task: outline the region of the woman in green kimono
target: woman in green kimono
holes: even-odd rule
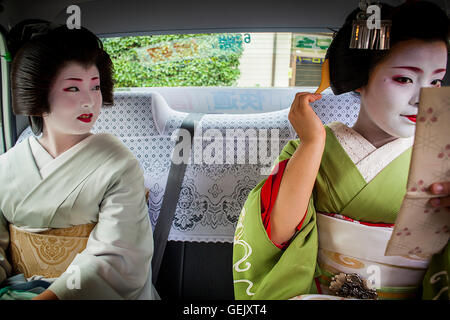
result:
[[[359,10],[355,10],[348,18],[333,40],[327,53],[330,63],[331,86],[335,95],[354,90],[361,95],[361,109],[355,125],[351,128],[341,123],[334,122],[324,126],[308,104],[322,98],[317,94],[298,93],[291,107],[289,119],[299,138],[288,143],[276,161],[272,174],[256,186],[250,193],[239,218],[234,238],[233,267],[235,298],[243,299],[333,298],[332,294],[356,298],[403,299],[411,298],[448,299],[448,274],[450,270],[450,254],[448,246],[430,261],[405,257],[385,257],[384,251],[406,190],[406,184],[413,140],[420,87],[440,86],[446,71],[449,30],[448,16],[439,8],[428,2],[414,2],[394,8],[384,4],[381,11],[382,19],[392,19],[391,47],[389,51],[348,49],[353,22]],[[364,279],[377,281],[377,293],[368,286]],[[448,195],[448,182],[436,183],[431,190],[440,185],[447,189],[438,193]],[[441,206],[448,206],[448,197],[441,197]],[[342,273],[333,280],[333,276]]]
[[[102,106],[111,106],[113,102],[112,62],[96,36],[85,28],[69,30],[66,26],[60,26],[36,36],[24,44],[15,56],[12,65],[12,100],[14,113],[30,116],[33,131],[38,138],[32,136],[13,147],[0,157],[0,285],[3,281],[3,298],[66,299],[154,299],[159,297],[152,286],[150,264],[153,252],[153,240],[146,202],[143,173],[133,154],[119,139],[109,134],[92,134],[90,131],[98,117]],[[13,286],[17,277],[5,279],[15,273],[21,273],[28,281],[23,286]],[[32,281],[39,281],[39,290],[30,290]]]

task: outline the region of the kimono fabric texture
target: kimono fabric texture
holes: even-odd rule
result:
[[[384,257],[384,251],[405,193],[412,148],[412,138],[398,139],[377,149],[352,129],[340,123],[335,122],[326,126],[326,143],[319,170],[305,216],[292,239],[286,243],[276,244],[270,238],[270,217],[264,214],[268,207],[273,206],[274,194],[279,186],[285,165],[299,145],[299,140],[292,140],[284,148],[274,165],[274,173],[261,182],[250,192],[239,217],[234,238],[233,261],[234,290],[236,299],[289,299],[319,294],[324,297],[332,294],[328,289],[332,276],[341,272],[356,273],[367,280],[371,268],[379,269],[381,282],[377,288],[378,299],[449,299],[447,275],[450,271],[450,258],[448,244],[444,250],[428,261],[412,257]]]
[[[125,145],[112,134],[92,134],[53,160],[33,136],[18,144],[0,157],[0,254],[0,284],[17,270],[27,277],[36,276],[52,284],[47,288],[54,292],[59,299],[153,299],[158,297],[151,283],[151,268],[150,263],[153,251],[153,240],[145,197],[144,180],[139,163]],[[13,247],[15,262],[28,263],[33,265],[13,268],[7,258],[10,235],[9,230],[16,232],[14,242],[28,244],[22,248]],[[55,262],[55,257],[73,261],[59,261],[68,270],[61,270],[50,265]],[[76,236],[83,240],[83,244],[77,244],[77,255],[71,252]],[[79,274],[78,285],[68,285],[76,270]],[[40,237],[47,237],[56,244],[49,247]],[[31,251],[39,252],[39,259],[28,259]],[[77,225],[86,232],[78,233]]]

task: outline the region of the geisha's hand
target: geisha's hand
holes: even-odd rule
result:
[[[431,184],[429,189],[432,194],[439,195],[443,195],[440,197],[430,199],[430,204],[434,207],[446,207],[450,210],[450,181],[446,181],[448,182],[438,182]]]
[[[325,129],[320,119],[316,114],[310,105],[310,103],[321,99],[322,95],[320,94],[313,94],[306,92],[301,92],[296,94],[295,98],[291,106],[288,118],[302,143],[314,143],[317,141],[324,141],[326,136]]]
[[[59,300],[57,296],[50,290],[47,289],[38,295],[31,299],[34,300]]]

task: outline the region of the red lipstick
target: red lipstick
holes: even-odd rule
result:
[[[411,121],[415,123],[416,121],[416,115],[402,115],[407,118]]]
[[[93,114],[91,113],[89,114],[84,114],[80,115],[77,119],[83,122],[87,123],[91,122]]]

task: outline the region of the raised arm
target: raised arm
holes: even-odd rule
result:
[[[277,197],[271,215],[271,239],[276,243],[280,244],[291,239],[295,232],[297,226],[305,215],[309,201],[320,165],[325,143],[326,133],[322,123],[309,104],[321,98],[321,94],[297,93],[291,107],[289,115],[289,119],[300,140],[300,144],[287,164],[282,179]]]

